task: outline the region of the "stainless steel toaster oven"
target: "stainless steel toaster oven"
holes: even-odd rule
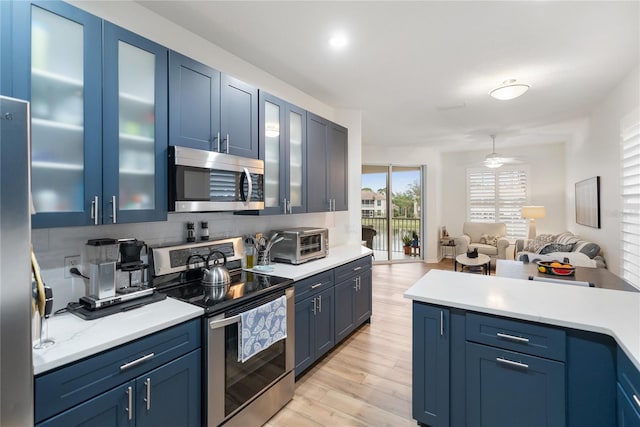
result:
[[[285,237],[282,241],[275,245],[271,249],[271,259],[278,262],[283,262],[293,264],[300,264],[312,260],[326,257],[328,250],[328,230],[325,228],[297,227],[284,230],[276,230],[280,236]]]

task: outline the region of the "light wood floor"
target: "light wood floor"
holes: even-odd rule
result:
[[[332,427],[351,426],[417,426],[411,415],[411,301],[403,298],[403,293],[419,278],[432,268],[453,270],[452,260],[446,260],[438,264],[409,263],[373,266],[373,313],[370,324],[365,324],[296,381],[295,397],[265,425],[270,427],[299,426],[328,426]]]

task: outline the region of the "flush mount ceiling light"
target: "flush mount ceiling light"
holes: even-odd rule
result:
[[[496,88],[489,92],[489,95],[496,99],[501,100],[510,100],[518,97],[524,94],[531,86],[523,83],[519,83],[514,79],[510,79],[504,81],[502,85]]]
[[[347,37],[343,34],[334,34],[329,40],[329,44],[332,48],[337,49],[341,49],[345,47],[348,43],[348,41]]]

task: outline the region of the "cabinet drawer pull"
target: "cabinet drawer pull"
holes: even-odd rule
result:
[[[632,396],[634,401],[640,410],[640,398],[636,395],[635,394]]]
[[[360,266],[356,267],[352,270],[354,271],[358,271],[362,269],[362,267]]]
[[[146,390],[146,396],[144,400],[145,400],[146,404],[146,410],[149,411],[151,407],[151,382],[150,378],[146,378],[145,382],[144,382]]]
[[[530,365],[519,362],[513,361],[506,359],[498,357],[496,359],[497,362],[508,365],[520,368],[527,369],[530,367],[528,366]]]
[[[132,420],[133,414],[133,406],[132,408],[133,400],[133,391],[131,386],[130,385],[127,389],[128,402],[128,406],[126,410],[128,413],[128,420]]]
[[[154,357],[154,353],[150,353],[131,362],[126,363],[120,366],[120,370],[121,372],[134,367],[151,359]]]
[[[500,333],[496,333],[497,337],[521,343],[529,343],[529,339],[527,338],[516,336]]]
[[[315,289],[323,285],[323,283],[318,283],[313,285],[309,288],[311,289]]]

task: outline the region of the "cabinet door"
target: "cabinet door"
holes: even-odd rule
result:
[[[370,269],[363,272],[359,277],[358,289],[357,289],[355,301],[355,325],[356,327],[368,320],[371,316],[372,310],[372,272]]]
[[[94,224],[92,217],[92,201],[101,200],[102,182],[101,142],[102,138],[102,94],[101,19],[63,2],[25,2],[13,2],[12,96],[31,101],[31,172],[33,201],[36,212],[32,217],[32,227],[72,226]]]
[[[330,210],[329,201],[327,193],[327,139],[329,123],[328,121],[311,113],[307,113],[307,212],[325,212]]]
[[[314,359],[318,359],[333,347],[335,342],[334,335],[335,328],[334,325],[334,289],[332,288],[320,293],[315,297],[316,301],[316,312],[314,324]]]
[[[132,381],[95,397],[41,423],[36,425],[40,427],[122,427],[135,425],[135,417],[133,412],[135,409],[134,395],[135,391],[135,383]]]
[[[259,98],[260,109],[259,114],[259,156],[264,162],[264,190],[265,206],[263,210],[258,213],[262,214],[286,214],[285,200],[287,196],[286,189],[286,151],[285,140],[286,136],[285,127],[286,102],[276,97],[261,91]]]
[[[12,61],[11,54],[11,2],[5,1],[1,1],[0,4],[0,95],[7,96],[11,96],[11,65]]]
[[[512,426],[516,424],[521,427],[565,426],[565,367],[564,363],[474,343],[466,342],[466,408],[467,426]]]
[[[220,135],[220,73],[216,70],[180,54],[170,50],[169,55],[169,145],[182,146],[205,150],[220,151],[221,144]]]
[[[314,362],[314,347],[315,343],[314,336],[314,310],[315,298],[311,297],[295,303],[295,376],[299,375]]]
[[[167,187],[167,49],[135,34],[109,23],[104,23],[104,63],[103,180],[103,204],[102,209],[103,223],[123,223],[167,220]]]
[[[412,389],[412,400],[413,404],[412,413],[414,419],[421,423],[436,427],[448,427],[450,418],[450,403],[449,399],[450,383],[449,373],[450,359],[450,314],[448,309],[413,302],[413,323],[412,350],[413,354]]]
[[[221,79],[221,114],[220,112],[222,146],[221,151],[229,154],[251,158],[258,158],[258,89],[230,76],[222,74]]]
[[[136,379],[136,413],[137,427],[177,426],[194,427],[200,426],[201,398],[200,368],[201,364],[201,350],[198,349],[158,368]]]
[[[307,212],[307,193],[306,188],[307,182],[306,178],[307,148],[306,111],[290,104],[287,104],[286,113],[286,150],[286,158],[288,162],[287,174],[285,181],[288,185],[287,192],[287,198],[289,205],[289,213],[303,213]]]
[[[335,341],[339,342],[355,329],[355,317],[354,313],[358,282],[358,276],[357,276],[335,285]]]
[[[328,181],[328,196],[332,201],[333,211],[343,211],[348,209],[348,145],[347,143],[348,139],[347,129],[331,122],[329,130],[329,137],[327,153]]]
[[[640,411],[639,413],[640,406],[637,402],[633,402],[625,392],[620,384],[618,383],[617,387],[618,417],[618,427],[640,427]]]

